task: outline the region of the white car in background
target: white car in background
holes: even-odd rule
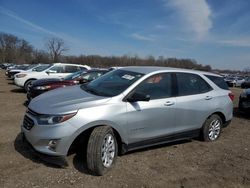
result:
[[[234,81],[234,86],[237,87],[241,87],[241,84],[246,81],[245,80],[243,77],[236,77]]]
[[[56,64],[50,64],[42,65],[36,68],[37,69],[33,72],[26,72],[20,73],[15,75],[14,82],[16,85],[25,89],[25,91],[27,91],[29,86],[34,80],[48,78],[63,78],[68,75],[75,72],[82,70],[87,70],[91,69],[90,67],[86,65],[72,64],[58,63],[54,63]]]

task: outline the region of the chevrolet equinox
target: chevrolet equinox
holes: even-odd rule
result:
[[[89,83],[78,86],[73,86],[50,91],[33,99],[29,105],[22,124],[21,129],[23,136],[37,152],[51,156],[65,158],[75,147],[75,151],[85,151],[87,168],[93,173],[97,175],[104,175],[114,164],[118,154],[122,154],[128,151],[178,140],[200,137],[205,141],[214,141],[218,139],[221,133],[222,128],[229,124],[232,118],[233,106],[233,95],[221,76],[212,73],[190,70],[159,67],[150,67],[125,67],[112,71],[97,79]]]

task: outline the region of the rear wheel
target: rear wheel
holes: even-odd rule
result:
[[[88,169],[92,171],[94,174],[98,175],[102,175],[108,172],[113,166],[116,160],[118,151],[118,147],[117,143],[116,138],[111,127],[106,126],[102,126],[94,129],[91,134],[89,138],[87,149],[87,163]]]
[[[208,142],[217,140],[219,137],[221,133],[222,127],[222,121],[219,115],[213,114],[207,119],[203,126],[202,133],[203,140]]]

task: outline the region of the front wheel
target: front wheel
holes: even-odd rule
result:
[[[222,121],[219,115],[213,114],[206,120],[203,126],[202,131],[203,135],[202,133],[203,140],[209,142],[214,141],[218,139],[221,133],[222,125]]]
[[[111,127],[105,126],[101,126],[96,128],[92,131],[92,132],[89,138],[87,149],[87,163],[88,169],[97,175],[103,175],[109,171],[111,169],[115,162],[117,157],[118,149],[116,138]]]
[[[26,81],[26,83],[24,84],[24,88],[26,92],[27,92],[29,88],[31,85],[31,83],[35,80],[30,80]]]

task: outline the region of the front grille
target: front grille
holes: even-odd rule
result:
[[[28,130],[31,130],[34,125],[34,121],[26,115],[24,117],[23,123],[23,127]]]

